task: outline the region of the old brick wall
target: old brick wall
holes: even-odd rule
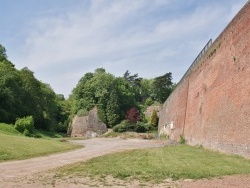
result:
[[[202,145],[205,147],[229,153],[239,154],[243,156],[250,157],[250,3],[248,2],[225,29],[193,68],[184,78],[170,97],[165,103],[160,113],[159,132],[165,132],[173,139],[179,140],[180,134],[183,134],[188,143],[192,145]],[[173,127],[168,126],[171,121]]]

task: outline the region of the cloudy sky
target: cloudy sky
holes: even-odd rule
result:
[[[116,76],[122,76],[127,69],[133,74],[138,73],[141,78],[152,78],[162,75],[168,72],[172,72],[174,82],[178,82],[209,39],[215,39],[248,0],[0,0],[0,15],[1,19],[0,42],[6,49],[8,57],[15,65],[19,69],[27,67],[35,73],[36,78],[51,85],[55,92],[68,96],[79,80],[86,72],[92,72],[97,68],[103,67],[108,72]]]

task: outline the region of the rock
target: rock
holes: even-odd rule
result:
[[[106,124],[103,123],[98,117],[97,113],[97,109],[96,107],[89,111],[89,112],[88,116],[84,116],[80,117],[76,115],[74,117],[70,126],[68,130],[68,135],[72,137],[86,137],[90,138],[97,137],[103,134],[108,131]]]

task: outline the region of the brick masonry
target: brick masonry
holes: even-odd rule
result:
[[[177,87],[164,104],[160,111],[159,132],[166,134],[172,139],[177,140],[183,135],[189,145],[202,145],[207,148],[233,154],[237,154],[245,157],[250,158],[250,2],[247,3],[212,44],[199,61],[184,77],[180,82]]]

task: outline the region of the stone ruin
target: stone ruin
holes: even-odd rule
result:
[[[97,109],[96,107],[91,110],[90,110],[88,115],[86,116],[81,116],[75,115],[70,126],[69,127],[68,131],[68,135],[72,137],[85,137],[90,138],[97,137],[103,134],[108,131],[106,124],[103,123],[98,117],[97,113]]]
[[[155,109],[159,118],[159,111],[161,110],[161,106],[159,105],[157,106],[151,106],[147,107],[146,111],[144,113],[145,117],[149,120],[151,119],[152,114]]]

